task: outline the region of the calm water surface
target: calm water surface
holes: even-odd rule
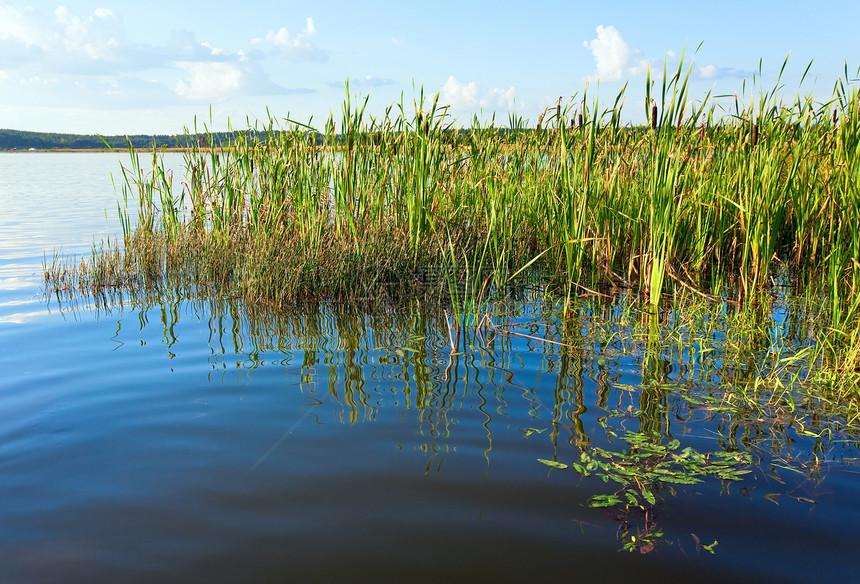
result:
[[[119,231],[113,182],[122,158],[109,154],[0,152],[0,582],[246,582],[327,581],[360,582],[498,582],[534,580],[704,582],[847,582],[856,580],[856,528],[860,523],[857,467],[840,459],[857,457],[850,444],[832,455],[818,482],[767,461],[744,481],[726,486],[715,480],[683,490],[657,507],[657,519],[667,539],[649,555],[619,551],[618,523],[604,512],[585,506],[590,495],[608,492],[604,483],[544,466],[537,459],[577,460],[579,440],[608,447],[600,418],[645,399],[621,386],[642,383],[642,363],[635,355],[599,362],[585,353],[573,356],[536,340],[504,337],[452,357],[436,321],[416,305],[372,318],[325,306],[262,322],[233,305],[192,302],[166,294],[161,305],[100,308],[47,303],[40,292],[43,256],[88,253],[93,242]],[[703,416],[666,415],[663,423],[686,444],[703,451],[719,450],[716,426]],[[557,322],[523,308],[521,322]],[[719,542],[714,556],[696,546],[694,535],[704,543]],[[636,431],[642,422],[632,415],[621,423]],[[797,449],[809,448],[796,436]]]

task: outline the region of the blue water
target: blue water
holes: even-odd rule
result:
[[[650,555],[620,551],[617,520],[585,505],[591,495],[608,492],[604,482],[540,464],[536,459],[579,460],[579,442],[611,448],[600,420],[609,414],[613,428],[639,431],[642,420],[633,414],[645,400],[642,356],[567,350],[535,339],[501,336],[483,345],[478,339],[452,357],[443,323],[416,304],[368,317],[331,306],[307,308],[272,320],[234,306],[165,296],[162,304],[96,307],[84,299],[70,306],[42,297],[42,258],[60,247],[65,254],[86,254],[94,240],[118,233],[111,173],[117,174],[122,157],[109,154],[0,154],[0,582],[420,582],[537,580],[703,582],[849,582],[855,579],[854,533],[859,522],[857,450],[851,443],[832,443],[823,457],[820,479],[775,465],[790,453],[755,450],[749,424],[734,436],[763,462],[745,480],[728,484],[710,480],[667,497],[654,511],[665,538]],[[721,419],[710,412],[673,407],[671,394],[660,425],[683,443],[704,451],[722,449]],[[515,320],[530,324],[520,331],[557,338],[558,314],[525,305]],[[809,451],[812,442],[791,432],[794,456]],[[688,388],[692,383],[670,367],[667,380]],[[713,555],[695,544],[718,542]]]

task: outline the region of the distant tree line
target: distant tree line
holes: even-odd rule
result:
[[[194,146],[228,146],[238,140],[257,141],[263,142],[275,138],[282,130],[223,132],[192,134],[188,133],[173,135],[121,135],[107,136],[24,131],[5,129],[0,129],[0,151],[25,150],[33,149],[42,150],[126,150],[129,145],[136,149],[190,148]],[[441,132],[443,139],[454,145],[461,145],[468,142],[471,136],[485,132],[497,132],[505,134],[540,132],[540,128],[530,128],[514,129],[507,128],[455,129],[448,128]],[[328,136],[319,132],[310,132],[317,145],[330,144],[340,147],[349,143],[350,136],[339,134]],[[352,139],[358,138],[361,143],[380,143],[384,138],[384,133],[376,131],[363,131],[352,135]]]
[[[136,149],[189,148],[199,139],[191,134],[170,135],[149,135],[111,136],[89,135],[23,131],[6,129],[0,129],[0,150],[28,150],[32,148],[40,150],[91,149],[109,149],[125,150],[130,145]],[[206,142],[216,146],[230,141],[233,133],[215,133],[206,135]]]

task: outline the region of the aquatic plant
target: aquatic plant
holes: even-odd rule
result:
[[[458,128],[445,107],[421,91],[411,107],[401,100],[378,119],[366,114],[367,99],[347,92],[340,117],[330,116],[319,131],[309,124],[273,118],[234,133],[221,146],[191,137],[212,133],[190,130],[183,177],[172,176],[157,153],[144,165],[133,148],[120,185],[123,245],[97,248],[84,266],[45,261],[48,291],[99,294],[108,289],[178,286],[197,295],[232,295],[247,303],[279,307],[321,299],[368,304],[420,298],[440,303],[461,329],[487,322],[488,307],[504,298],[517,281],[537,281],[548,297],[564,297],[569,315],[578,296],[628,291],[654,314],[671,309],[680,291],[749,309],[767,300],[778,280],[794,286],[826,308],[829,322],[812,327],[820,380],[847,387],[857,380],[860,330],[860,191],[860,116],[857,90],[847,69],[825,104],[800,95],[791,103],[778,94],[781,83],[726,108],[706,97],[696,102],[688,94],[689,70],[682,61],[674,72],[664,67],[659,92],[648,73],[645,108],[652,117],[650,127],[621,126],[624,89],[608,109],[584,93],[549,107],[533,129],[512,115],[508,129],[474,119],[468,128]]]
[[[620,438],[630,447],[625,451],[611,451],[596,447],[581,451],[580,461],[568,464],[544,459],[537,460],[550,467],[562,469],[572,468],[583,477],[597,476],[606,483],[613,482],[621,486],[611,493],[593,495],[588,502],[589,506],[597,508],[613,508],[621,515],[614,515],[622,524],[620,535],[626,551],[651,552],[663,536],[653,516],[658,499],[664,490],[674,495],[674,485],[689,485],[702,482],[704,477],[712,476],[724,480],[740,480],[744,474],[751,472],[747,467],[753,462],[748,453],[719,451],[703,454],[688,446],[678,452],[681,442],[674,438],[664,444],[660,435],[650,435],[637,432],[627,432]],[[628,516],[632,511],[644,514],[643,527],[631,533]]]

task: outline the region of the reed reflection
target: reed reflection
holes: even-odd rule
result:
[[[613,435],[626,430],[669,439],[713,431],[721,448],[782,456],[793,448],[792,426],[816,435],[818,454],[854,447],[837,437],[849,424],[829,412],[826,395],[798,398],[782,383],[788,377],[802,375],[807,362],[781,362],[779,351],[801,354],[809,338],[799,326],[804,305],[766,303],[745,310],[731,305],[694,305],[685,311],[644,312],[630,296],[587,296],[566,307],[545,303],[538,288],[507,306],[487,306],[487,326],[460,328],[459,351],[452,351],[445,312],[416,300],[396,307],[350,308],[328,304],[300,306],[278,312],[233,301],[185,301],[186,290],[164,289],[152,298],[137,299],[128,310],[116,299],[95,308],[98,315],[119,314],[114,341],[122,347],[130,319],[134,319],[141,344],[161,342],[168,359],[174,359],[186,342],[196,342],[188,327],[203,323],[209,382],[252,382],[259,368],[282,368],[284,383],[326,407],[317,414],[344,424],[370,423],[393,413],[414,421],[419,447],[429,455],[428,469],[439,464],[468,430],[483,435],[483,455],[489,463],[498,432],[512,428],[540,430],[552,457],[567,458],[612,441]]]

